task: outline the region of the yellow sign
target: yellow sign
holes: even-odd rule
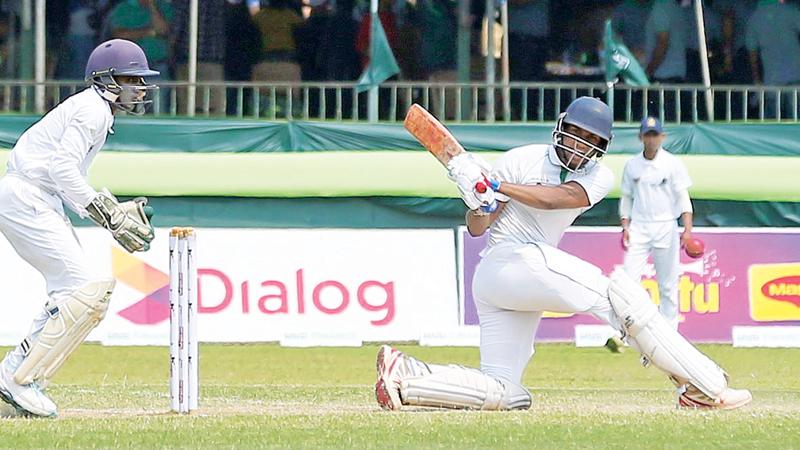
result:
[[[800,320],[800,264],[796,263],[788,264],[763,264],[749,266],[749,297],[751,318],[756,321],[787,321]]]

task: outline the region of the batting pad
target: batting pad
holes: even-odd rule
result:
[[[617,269],[610,275],[609,296],[613,308],[617,314],[628,336],[630,343],[649,359],[652,364],[669,374],[680,385],[687,383],[691,384],[713,399],[717,399],[727,386],[727,377],[724,371],[709,358],[698,350],[668,324],[658,311],[645,290],[621,269]]]
[[[115,285],[115,279],[104,279],[87,283],[76,291],[65,301],[55,308],[50,305],[46,307],[50,316],[44,327],[33,343],[22,362],[15,372],[14,379],[18,384],[25,385],[37,381],[45,384],[63,364],[69,356],[83,341],[105,316],[112,291]]]
[[[508,382],[504,382],[484,374],[478,370],[454,365],[424,376],[406,379],[401,382],[400,393],[404,405],[459,409],[499,410],[528,409],[531,404],[531,395],[524,387]]]

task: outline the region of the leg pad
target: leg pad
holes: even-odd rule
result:
[[[90,282],[77,289],[69,298],[57,306],[49,302],[45,307],[50,317],[41,332],[31,344],[22,362],[13,375],[17,384],[25,385],[35,381],[45,384],[63,364],[69,356],[95,327],[102,321],[105,316],[112,291],[115,285],[115,279],[104,279]]]

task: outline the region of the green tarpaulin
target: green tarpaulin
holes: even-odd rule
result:
[[[114,128],[116,133],[109,138],[104,151],[195,152],[297,152],[331,150],[422,150],[418,143],[398,124],[376,124],[337,122],[269,122],[254,120],[130,118],[119,118]],[[676,153],[683,154],[770,156],[800,156],[800,124],[688,124],[667,126],[668,138],[665,147]],[[456,136],[469,150],[503,150],[529,143],[551,142],[552,124],[460,124],[449,126]],[[3,116],[0,122],[0,148],[11,148],[19,135],[38,118],[31,116]],[[618,125],[615,129],[610,153],[635,153],[641,150],[636,125]]]
[[[348,197],[326,198],[246,198],[224,197],[156,197],[150,199],[157,213],[153,221],[156,226],[168,227],[178,225],[189,225],[201,227],[285,228],[448,228],[463,224],[465,207],[460,199],[441,199],[398,197],[380,197],[358,198]],[[694,200],[695,226],[758,227],[791,227],[800,225],[800,203],[715,201],[711,200]],[[607,200],[601,202],[578,218],[576,225],[618,225],[617,200]],[[87,221],[80,221],[73,217],[73,222],[78,225],[92,225]]]
[[[90,170],[90,182],[96,187],[107,187],[120,196],[149,195],[158,212],[158,225],[193,224],[198,226],[331,227],[450,227],[463,221],[463,206],[453,185],[445,178],[443,169],[397,124],[368,124],[337,122],[269,122],[250,120],[119,118],[112,136]],[[695,184],[691,189],[698,225],[733,226],[800,226],[800,125],[776,124],[701,124],[668,127],[668,148],[681,155]],[[530,142],[550,142],[552,125],[497,124],[492,126],[463,124],[450,127],[468,149],[485,151],[487,159],[499,157],[499,151]],[[625,160],[640,148],[635,126],[617,126],[611,154],[605,160],[619,178]],[[37,119],[31,116],[5,116],[0,119],[0,148],[10,148],[21,133]],[[607,199],[579,218],[579,224],[616,225],[616,188]],[[0,151],[0,173],[4,172],[8,152]]]

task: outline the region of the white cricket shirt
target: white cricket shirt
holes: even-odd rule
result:
[[[94,87],[90,87],[65,99],[22,134],[12,150],[7,166],[8,174],[20,177],[60,197],[66,205],[80,215],[85,215],[85,208],[98,193],[86,181],[88,169],[97,153],[104,144],[114,122],[114,118],[109,103],[103,99]]]
[[[647,222],[674,221],[682,214],[680,202],[682,193],[692,185],[691,180],[684,165],[676,156],[661,148],[653,160],[647,160],[641,152],[626,162],[623,173],[621,189],[622,194],[632,198],[631,215],[630,219],[634,221]]]
[[[591,206],[582,208],[547,210],[534,208],[498,193],[498,199],[504,201],[508,200],[503,210],[490,228],[489,247],[506,242],[520,243],[543,242],[555,247],[567,228],[572,224],[576,217],[603,199],[609,193],[614,181],[614,176],[610,169],[601,164],[597,164],[585,174],[577,174],[566,171],[560,164],[553,145],[533,144],[509,150],[496,161],[492,173],[493,178],[508,183],[527,185],[557,185],[573,181],[579,183],[586,192]]]

